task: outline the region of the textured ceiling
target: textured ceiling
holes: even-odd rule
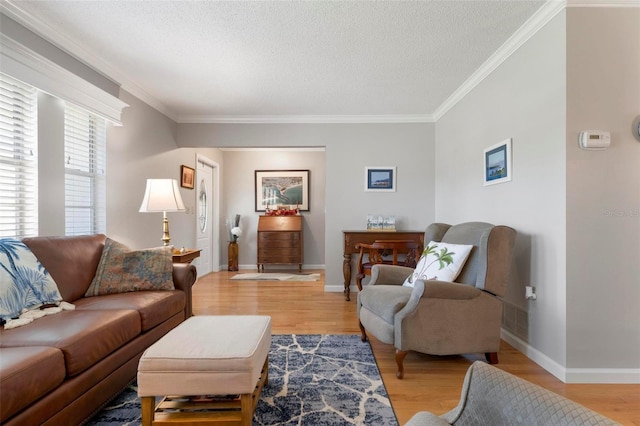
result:
[[[438,1],[116,1],[21,1],[10,2],[32,21],[30,27],[102,72],[173,118],[182,121],[207,121],[217,117],[276,116],[386,116],[430,115],[533,14],[544,4],[544,0]]]

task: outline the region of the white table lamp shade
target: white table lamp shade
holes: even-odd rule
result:
[[[144,196],[139,212],[172,212],[185,211],[185,207],[181,196],[177,180],[173,179],[148,179]]]

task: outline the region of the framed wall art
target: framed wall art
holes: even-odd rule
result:
[[[507,139],[499,143],[491,146],[484,150],[484,185],[486,186],[511,181],[512,177],[511,144],[513,140]]]
[[[182,164],[181,169],[181,177],[180,182],[182,187],[190,189],[194,189],[195,175],[195,169]]]
[[[392,192],[396,192],[396,167],[365,167],[365,191]]]
[[[267,207],[274,210],[278,205],[297,206],[300,211],[310,211],[309,194],[309,170],[255,170],[255,212],[265,211]]]

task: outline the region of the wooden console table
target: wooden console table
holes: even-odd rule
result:
[[[424,231],[377,231],[355,230],[343,230],[344,241],[343,256],[344,293],[346,301],[350,301],[351,264],[351,256],[355,253],[359,253],[355,246],[360,243],[370,244],[377,240],[412,240],[418,242],[424,247]]]

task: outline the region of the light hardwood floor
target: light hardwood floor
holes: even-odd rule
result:
[[[272,316],[272,334],[360,334],[355,306],[355,294],[348,303],[341,293],[324,293],[324,271],[304,271],[321,273],[321,282],[229,281],[236,272],[223,271],[210,274],[198,280],[193,289],[193,307],[195,315],[256,314]],[[405,378],[400,380],[395,377],[396,366],[393,347],[382,343],[370,336],[370,341],[389,396],[400,424],[407,422],[415,412],[424,410],[441,414],[453,408],[458,402],[465,372],[473,360],[484,359],[483,355],[451,356],[441,357],[410,353],[405,360]],[[565,384],[556,378],[503,341],[499,354],[499,363],[497,367],[565,396],[626,425],[640,425],[640,385]]]

